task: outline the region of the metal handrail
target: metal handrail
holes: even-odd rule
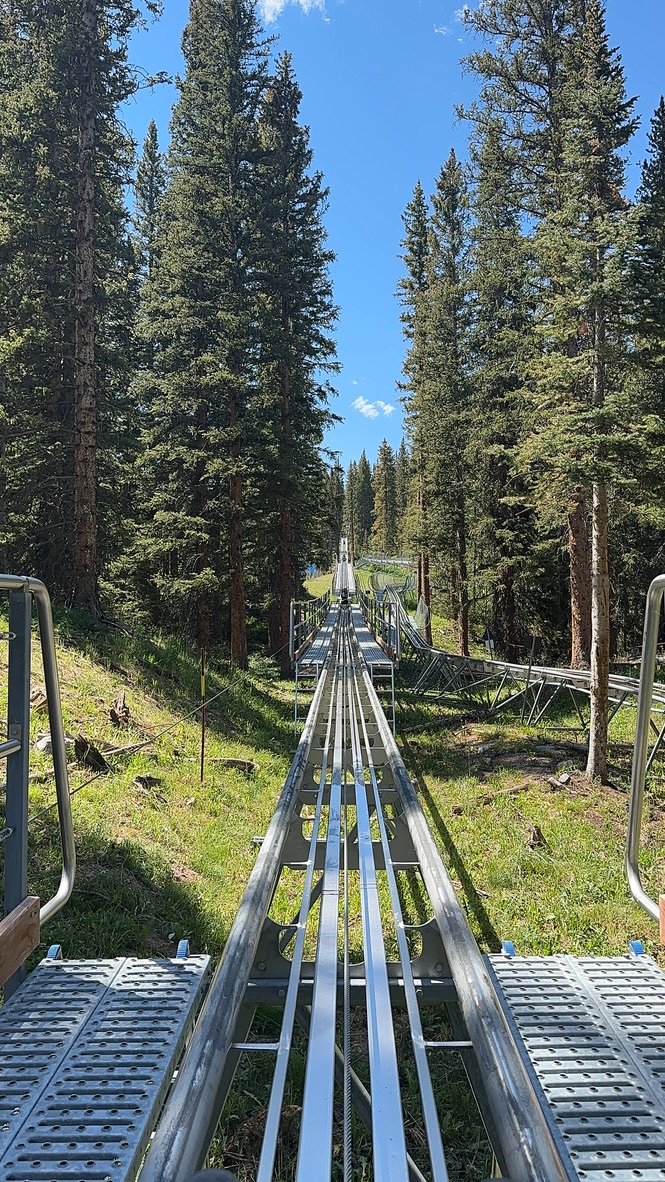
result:
[[[60,691],[55,648],[55,639],[50,598],[45,584],[38,579],[22,576],[0,575],[0,591],[31,594],[37,603],[42,658],[43,662],[56,789],[56,794],[63,860],[60,883],[56,892],[40,909],[40,925],[44,923],[60,910],[70,898],[73,888],[76,866],[76,859],[64,733],[60,703]],[[29,741],[29,735],[22,738],[22,742]]]
[[[290,623],[289,652],[291,661],[297,660],[297,655],[302,647],[313,634],[321,625],[327,614],[330,604],[331,594],[329,590],[322,595],[314,599],[304,600],[292,600],[290,607]]]
[[[626,870],[631,893],[640,906],[658,922],[661,918],[658,903],[649,897],[642,886],[639,865],[639,855],[646,774],[648,763],[648,748],[660,614],[665,588],[665,575],[660,575],[653,580],[648,590],[645,613],[641,669],[637,705],[637,720],[632,770],[626,846]]]
[[[371,596],[359,589],[358,596],[359,602],[365,619],[371,631],[377,639],[381,640],[385,646],[392,654],[395,661],[399,664],[401,657],[401,649],[399,601],[394,599],[388,594],[380,603],[375,594]]]

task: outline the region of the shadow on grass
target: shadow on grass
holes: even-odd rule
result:
[[[44,955],[46,947],[53,943],[61,944],[65,958],[101,958],[122,956],[151,957],[174,957],[179,939],[188,938],[193,953],[220,954],[227,934],[207,913],[194,882],[178,880],[184,870],[173,868],[164,860],[134,841],[115,841],[90,832],[77,834],[77,872],[73,895],[69,902],[45,927],[42,947],[31,959],[30,967]],[[45,900],[52,894],[59,877],[60,849],[57,825],[50,820],[41,823],[32,842],[29,876],[30,889]]]
[[[443,819],[436,803],[429,790],[411,749],[407,737],[402,737],[402,745],[408,757],[408,765],[417,783],[419,792],[428,808],[437,832],[454,872],[461,884],[470,909],[479,928],[485,945],[488,951],[501,951],[501,941],[499,936],[465,866],[464,862]]]

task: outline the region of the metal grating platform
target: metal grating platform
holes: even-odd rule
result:
[[[176,1066],[194,1021],[208,976],[209,957],[194,957],[180,960],[42,961],[0,1013],[0,1176],[4,1182],[124,1182],[135,1177]]]
[[[665,1177],[665,974],[646,956],[595,959],[560,956],[545,958],[513,958],[497,955],[487,957],[502,1006],[540,1094],[571,1179],[610,1179],[614,1182],[661,1182]]]
[[[334,607],[328,614],[312,643],[301,656],[298,661],[299,669],[314,667],[321,668],[325,662],[329,651],[338,609]]]
[[[351,613],[354,631],[363,657],[370,669],[379,666],[389,669],[393,666],[390,658],[373,637],[363,618],[360,608],[354,606]]]

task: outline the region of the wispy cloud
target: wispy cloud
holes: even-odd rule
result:
[[[440,26],[434,25],[434,32],[443,36],[447,37],[453,35],[453,31],[449,27],[445,25]]]
[[[389,416],[394,412],[395,408],[393,405],[386,403],[381,400],[377,400],[370,402],[360,395],[351,404],[359,413],[368,418],[374,419],[382,415]]]
[[[373,403],[368,401],[361,396],[360,396],[353,401],[352,406],[363,415],[371,419],[379,417],[379,411]]]
[[[469,5],[465,3],[465,5],[459,8],[455,12],[455,19],[458,21],[463,23],[470,11]]]
[[[297,3],[306,14],[315,9],[322,11],[324,10],[325,0],[259,0],[258,7],[260,14],[265,21],[269,23],[275,21],[279,16],[288,3]]]

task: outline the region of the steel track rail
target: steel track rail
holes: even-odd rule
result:
[[[539,683],[549,687],[566,688],[590,696],[590,671],[559,667],[532,665],[474,657],[465,657],[428,646],[411,622],[398,593],[394,588],[388,588],[388,593],[393,602],[398,605],[400,627],[410,646],[422,658],[431,662],[420,675],[420,687],[424,692],[437,672],[430,665],[439,658],[444,658],[446,664],[454,673],[451,678],[467,675],[474,685],[493,678],[511,678],[515,683],[528,682],[527,688],[537,689]],[[620,706],[627,697],[638,699],[639,679],[611,673],[609,680],[610,701]],[[655,683],[652,701],[657,712],[665,712],[665,687]],[[509,701],[516,700],[526,692],[520,688]],[[507,700],[498,704],[497,708],[509,704]]]
[[[475,1057],[487,1127],[498,1131],[495,1151],[512,1182],[564,1182],[566,1174],[481,957],[414,792],[371,681],[347,608],[340,606],[330,650],[289,775],[262,845],[201,1017],[141,1173],[141,1182],[186,1182],[204,1163],[239,1056],[261,1050],[274,1064],[256,1182],[272,1182],[295,1022],[308,1031],[296,1174],[297,1182],[329,1182],[334,1175],[335,1081],[341,1079],[344,1102],[344,1169],[348,1180],[354,1166],[348,1103],[357,1105],[361,1119],[371,1124],[375,1182],[401,1182],[422,1176],[407,1154],[398,1045],[392,1016],[396,999],[405,1004],[420,1096],[419,1121],[429,1153],[433,1182],[447,1182],[447,1169],[428,1055],[453,1047]],[[445,949],[432,958],[426,971],[412,963],[396,875],[406,867],[417,867],[425,885]],[[429,1043],[424,1038],[419,1009],[451,984],[443,962],[447,957],[457,996],[448,1003],[463,1016],[464,1028],[452,1017],[455,1042]],[[267,915],[284,866],[303,871],[300,903],[295,924],[275,924]],[[272,998],[284,1007],[278,1042],[251,1042],[250,1022],[258,993],[273,981]],[[366,1011],[370,1095],[365,1092],[350,1064],[350,1009],[361,1001]],[[358,892],[364,963],[348,964],[348,894]],[[314,963],[304,961],[309,927],[317,935]],[[400,961],[388,965],[385,942],[396,936]],[[389,905],[382,904],[379,879],[385,870]],[[302,827],[314,805],[313,832],[306,839]],[[384,810],[388,804],[398,812],[390,820]],[[304,1021],[302,1005],[311,1006]]]

